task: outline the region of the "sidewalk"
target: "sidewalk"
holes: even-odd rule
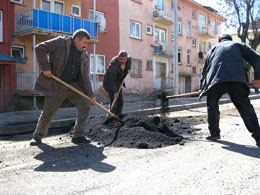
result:
[[[30,110],[26,111],[12,112],[0,114],[0,135],[8,135],[21,133],[30,132],[34,131],[36,125],[39,117],[42,110]],[[131,102],[124,103],[123,113],[127,114],[131,114],[140,115],[138,114],[147,115],[157,114],[161,113],[160,100],[155,101]],[[77,111],[75,107],[70,107],[66,108],[59,108],[51,124],[50,128],[60,128],[68,126],[75,122]],[[170,99],[169,104],[168,111],[170,112],[201,107],[205,106],[205,96],[200,102],[197,97],[185,97],[187,98]],[[91,116],[96,115],[107,115],[104,111],[100,109],[96,106],[92,106],[90,114]],[[220,104],[230,103],[229,96],[225,95],[221,98]],[[252,92],[249,99],[260,99],[260,94]],[[108,104],[103,106],[108,109]]]

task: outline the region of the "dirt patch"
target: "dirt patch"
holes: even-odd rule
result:
[[[193,117],[179,118],[180,119],[174,118],[161,121],[161,118],[157,117],[150,117],[142,116],[129,115],[123,118],[124,123],[126,124],[122,125],[118,121],[114,120],[106,124],[102,123],[106,120],[106,116],[93,116],[89,119],[86,131],[86,136],[95,142],[101,145],[108,146],[120,147],[137,148],[158,148],[176,144],[183,144],[190,139],[188,137],[200,130],[192,127],[205,119],[198,120],[198,117],[194,118]]]

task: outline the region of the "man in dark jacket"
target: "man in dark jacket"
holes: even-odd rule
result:
[[[114,100],[115,98],[116,100],[116,104],[115,102],[114,106],[111,111],[113,113],[121,118],[122,118],[123,98],[122,94],[122,90],[118,93],[120,87],[125,78],[129,72],[131,68],[131,58],[127,53],[125,50],[121,50],[117,56],[113,57],[107,70],[104,77],[103,83],[103,87],[107,92],[109,96],[110,102],[110,106],[111,106]]]
[[[43,110],[39,118],[32,140],[30,141],[30,145],[37,145],[42,142],[42,138],[46,135],[52,119],[54,116],[57,110],[66,98],[76,105],[78,112],[77,119],[75,123],[72,141],[74,143],[89,143],[90,141],[83,136],[87,120],[89,116],[90,108],[90,102],[83,97],[75,93],[70,89],[60,84],[51,78],[52,74],[60,78],[64,81],[83,92],[91,98],[91,104],[95,103],[95,100],[88,74],[88,55],[85,49],[90,38],[89,33],[83,29],[79,29],[71,36],[58,37],[41,43],[36,46],[36,54],[39,66],[42,72],[36,82],[35,89],[45,95],[44,105]]]
[[[244,65],[244,60],[254,67],[255,80],[260,79],[260,56],[253,50],[244,44],[232,41],[232,36],[225,34],[219,37],[219,43],[210,50],[207,55],[200,82],[200,98],[205,95],[207,96],[208,127],[210,132],[210,136],[206,138],[209,140],[215,140],[220,139],[219,116],[220,115],[218,103],[224,93],[228,93],[233,103],[239,112],[248,130],[252,135],[259,147],[260,143],[260,129],[257,117],[253,107],[250,103],[249,95],[250,91],[248,84],[247,74]]]

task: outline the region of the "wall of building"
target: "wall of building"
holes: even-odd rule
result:
[[[0,61],[0,67],[1,71],[0,75],[1,83],[0,102],[1,100],[0,108],[0,112],[3,112],[7,107],[10,101],[12,96],[15,92],[16,88],[16,83],[15,70],[16,66],[15,62],[12,62]],[[0,5],[0,9],[3,13],[3,42],[0,42],[0,51],[10,56],[10,46],[12,39],[13,39],[11,35],[14,33],[14,7],[13,3],[10,3],[10,1],[2,1]]]

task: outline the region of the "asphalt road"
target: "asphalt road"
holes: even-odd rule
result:
[[[75,145],[70,142],[70,134],[52,134],[45,139],[45,144],[38,147],[29,147],[29,141],[32,133],[0,138],[0,195],[35,194],[46,194],[50,195],[59,194],[92,194],[134,194],[144,194],[155,195],[159,194],[196,195],[218,195],[239,194],[256,195],[260,194],[260,148],[256,147],[254,141],[246,129],[240,116],[231,104],[225,104],[221,106],[221,141],[215,142],[206,141],[204,137],[208,135],[207,124],[204,119],[193,127],[201,130],[187,136],[190,140],[183,145],[174,145],[156,149],[137,149],[106,147],[93,143],[86,145]],[[168,117],[174,117],[178,118],[190,116],[206,119],[206,107],[169,113]],[[260,117],[260,99],[251,101]]]

